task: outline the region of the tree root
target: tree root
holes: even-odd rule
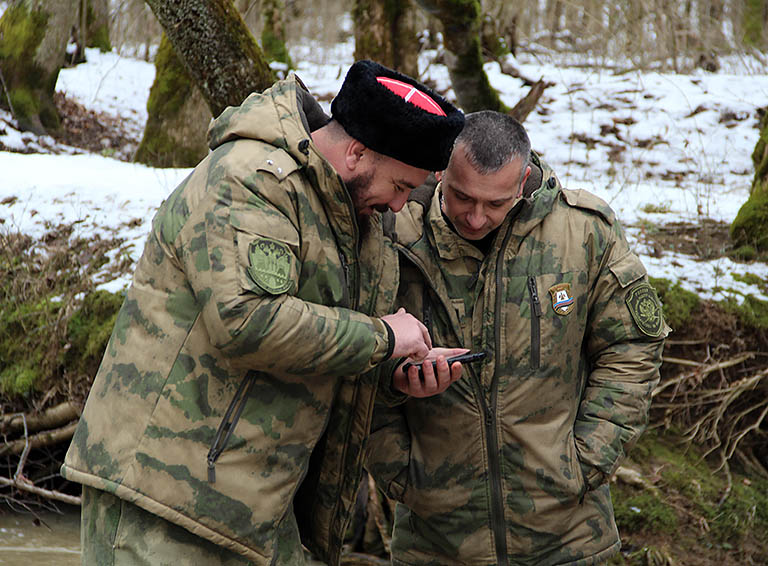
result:
[[[715,454],[719,457],[719,469],[729,476],[728,462],[734,457],[749,461],[750,467],[763,470],[761,476],[768,474],[764,463],[753,456],[747,457],[755,446],[760,446],[765,436],[768,425],[768,371],[763,364],[747,363],[761,353],[748,351],[723,360],[712,360],[708,353],[704,362],[664,356],[664,362],[688,368],[683,372],[660,383],[653,392],[653,408],[664,410],[664,418],[667,423],[673,421],[683,425],[685,439],[689,442],[697,442],[705,447],[704,457]]]

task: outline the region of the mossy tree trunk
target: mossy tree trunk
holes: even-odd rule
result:
[[[213,116],[218,116],[227,106],[240,104],[251,92],[264,90],[274,82],[274,75],[255,39],[246,26],[231,0],[146,0],[166,33],[177,55],[201,93]]]
[[[418,77],[418,56],[420,48],[417,39],[416,14],[411,0],[356,0],[353,10],[353,19],[355,23],[355,59],[370,59],[414,77]]]
[[[749,198],[739,211],[736,218],[731,226],[731,236],[736,246],[752,248],[758,253],[762,254],[768,251],[768,108],[761,119],[760,136],[752,155],[755,171]],[[752,254],[741,253],[744,257]]]
[[[743,7],[743,39],[744,43],[760,50],[767,46],[765,30],[768,19],[768,0],[745,0]]]
[[[0,20],[0,106],[11,111],[20,128],[40,134],[51,133],[59,128],[59,117],[53,100],[53,96],[59,72],[66,62],[66,46],[72,29],[77,23],[78,11],[73,9],[70,0],[15,0],[10,3]]]
[[[207,104],[174,51],[167,35],[163,34],[155,61],[156,73],[147,104],[148,116],[143,138],[135,157],[135,161],[157,167],[193,167],[207,154],[207,128],[212,116]]]
[[[109,0],[76,0],[78,15],[77,24],[73,31],[71,39],[75,42],[76,48],[67,54],[67,65],[72,66],[86,62],[85,47],[97,47],[103,52],[111,51],[111,45],[109,37]]]
[[[112,47],[110,39],[109,26],[110,11],[109,10],[109,0],[88,0],[87,3],[86,27],[87,31],[86,43],[87,47],[97,48],[103,52],[107,52],[111,51]]]
[[[283,17],[286,12],[285,5],[283,0],[262,0],[262,7],[261,5],[263,26],[261,36],[261,46],[265,56],[268,60],[285,64],[289,70],[294,67],[293,63],[285,43],[285,27]]]
[[[429,13],[438,18],[443,25],[444,43],[447,50],[446,63],[459,106],[466,112],[470,112],[487,109],[504,112],[508,110],[501,101],[497,93],[491,86],[483,67],[483,59],[481,47],[481,6],[479,0],[418,0],[419,4]]]

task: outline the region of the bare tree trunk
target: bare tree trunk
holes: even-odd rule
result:
[[[644,67],[648,59],[646,51],[644,26],[646,14],[646,10],[644,0],[628,0],[627,25],[627,35],[628,39],[627,43],[629,56],[635,61],[638,66]]]
[[[758,253],[768,253],[768,112],[765,108],[761,121],[759,138],[752,156],[755,172],[749,198],[741,208],[731,227],[731,236],[737,246],[747,246],[752,248]]]
[[[21,128],[40,134],[53,132],[59,128],[59,116],[53,101],[53,96],[58,75],[66,60],[66,47],[72,28],[76,26],[78,13],[69,0],[16,0],[11,2],[0,19],[0,106],[10,110]]]
[[[554,41],[561,30],[561,21],[563,13],[563,4],[562,0],[547,0],[546,5],[546,9],[545,20],[549,34],[550,44],[554,46]]]
[[[718,52],[723,51],[728,45],[722,30],[725,16],[724,4],[724,0],[711,0],[702,2],[705,11],[702,18],[704,25],[702,34],[704,38],[705,43]]]
[[[227,106],[238,105],[252,92],[264,90],[274,82],[274,75],[255,40],[230,0],[147,0],[166,33],[177,54],[202,94],[214,117],[218,116]]]
[[[166,35],[163,34],[155,62],[156,73],[147,104],[148,118],[142,141],[135,156],[135,161],[157,167],[192,167],[205,157],[208,151],[206,134],[208,125],[212,117],[210,109],[174,51]]]
[[[466,112],[471,112],[484,109],[506,111],[497,93],[491,86],[483,67],[480,33],[481,19],[480,0],[418,0],[419,4],[429,13],[437,17],[443,25],[445,46],[447,50],[446,61],[453,87],[460,107]]]
[[[418,58],[419,48],[414,10],[411,0],[356,0],[353,11],[355,42],[355,59],[370,59],[414,77],[418,76]]]

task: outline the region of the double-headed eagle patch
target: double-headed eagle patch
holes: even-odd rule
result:
[[[253,282],[266,292],[274,295],[283,293],[289,290],[293,284],[291,273],[293,257],[290,250],[286,244],[275,240],[264,238],[260,238],[250,243],[249,251],[249,266],[247,270]]]

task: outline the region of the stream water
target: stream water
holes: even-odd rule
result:
[[[79,508],[68,510],[62,514],[47,512],[37,513],[38,521],[34,515],[28,514],[11,513],[7,509],[0,509],[0,566],[80,566],[80,541],[79,537],[80,517]]]

